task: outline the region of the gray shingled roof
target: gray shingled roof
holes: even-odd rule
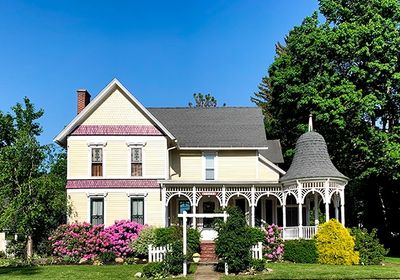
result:
[[[279,180],[282,182],[292,180],[308,178],[317,178],[326,177],[346,179],[349,179],[336,169],[332,162],[328,153],[327,146],[323,136],[316,132],[312,131],[303,134],[297,141],[293,160],[289,169],[285,175]]]
[[[259,150],[259,154],[260,154],[269,160],[274,163],[283,163],[284,161],[282,153],[281,145],[279,140],[267,140],[267,145],[268,149],[266,150]]]
[[[218,108],[147,108],[177,139],[180,147],[264,147],[267,145],[262,112],[260,108],[246,107],[220,107]]]

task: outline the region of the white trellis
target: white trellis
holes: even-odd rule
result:
[[[210,213],[189,214],[185,211],[184,210],[183,214],[178,214],[178,218],[183,218],[183,255],[186,256],[187,252],[187,218],[214,218],[223,217],[225,223],[227,219],[228,215],[225,210],[223,213],[214,213],[216,214]],[[183,275],[186,276],[187,274],[187,262],[186,257],[183,263]]]

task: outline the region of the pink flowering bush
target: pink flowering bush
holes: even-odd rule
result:
[[[105,228],[101,225],[92,225],[88,223],[79,223],[60,225],[49,238],[52,247],[53,255],[67,259],[73,262],[77,262],[82,258],[94,260],[101,253],[114,252],[117,257],[125,257],[130,256],[133,252],[129,247],[129,243],[137,238],[138,234],[142,230],[144,226],[135,222],[127,221],[116,221],[112,226]]]
[[[90,259],[94,259],[97,255],[97,254],[110,251],[110,243],[108,238],[103,231],[103,225],[92,225],[88,223],[77,223],[73,224],[65,224],[58,227],[49,238],[52,245],[53,255],[65,258],[67,258],[73,262],[78,262],[81,258]]]
[[[104,233],[108,238],[110,243],[110,247],[117,257],[127,257],[133,254],[133,252],[129,245],[132,241],[136,240],[138,236],[141,231],[145,226],[141,224],[135,222],[124,220],[120,220],[122,221],[117,221],[112,225],[104,229]]]
[[[282,260],[284,252],[284,247],[283,240],[281,237],[281,231],[277,225],[271,224],[273,225],[266,225],[265,230],[265,237],[264,246],[263,250],[264,256],[268,261],[278,261]]]

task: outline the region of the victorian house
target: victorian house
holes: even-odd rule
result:
[[[87,90],[78,90],[77,115],[56,137],[54,141],[67,149],[68,167],[66,188],[73,210],[68,222],[75,221],[109,225],[116,220],[129,219],[142,223],[161,227],[181,223],[178,213],[213,213],[229,205],[238,206],[245,214],[250,225],[259,226],[265,223],[277,224],[283,228],[283,238],[288,239],[312,237],[321,218],[335,217],[345,224],[344,189],[348,179],[333,166],[323,137],[310,129],[298,139],[294,159],[287,173],[279,167],[283,159],[279,140],[271,140],[265,135],[263,115],[260,108],[244,107],[200,108],[145,108],[116,78],[92,100]],[[194,217],[189,222],[191,226],[199,229],[204,240],[214,239],[215,235],[211,219]]]

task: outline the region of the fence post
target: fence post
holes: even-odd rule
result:
[[[152,262],[151,255],[152,257],[152,250],[151,249],[152,245],[148,245],[148,261],[149,263]]]
[[[186,258],[187,250],[187,213],[185,210],[183,213],[183,253],[184,257],[183,268],[183,275],[186,276],[187,274],[187,262]]]
[[[228,273],[228,265],[226,261],[225,261],[224,265],[225,275],[228,275],[229,271]]]
[[[262,259],[262,242],[258,242],[258,250],[259,256],[258,254],[258,259]]]

